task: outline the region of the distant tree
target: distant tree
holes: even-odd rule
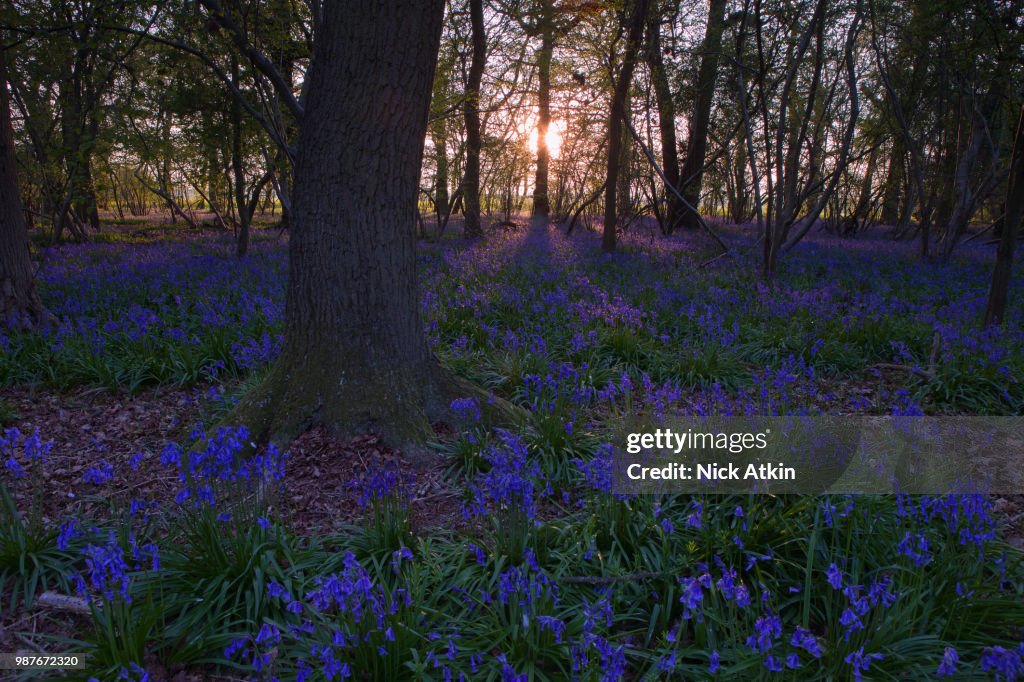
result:
[[[594,15],[600,11],[602,3],[590,0],[498,0],[497,5],[500,12],[518,23],[529,39],[539,39],[539,44],[534,51],[537,82],[537,137],[532,215],[547,217],[552,207],[549,184],[551,157],[548,142],[548,133],[552,120],[552,83],[555,49],[559,42],[568,35],[586,18]]]
[[[547,217],[550,211],[549,178],[550,153],[547,134],[551,123],[551,70],[555,44],[556,28],[555,6],[553,0],[538,0],[535,15],[536,20],[532,30],[540,36],[541,42],[537,55],[538,91],[538,114],[536,172],[534,187],[533,215]]]
[[[614,79],[614,87],[610,104],[607,131],[607,167],[605,187],[605,209],[602,242],[602,249],[606,252],[613,252],[616,248],[617,210],[617,194],[619,174],[621,170],[624,118],[630,115],[626,107],[628,92],[631,86],[640,43],[646,21],[649,2],[645,0],[633,0],[626,16],[626,42],[622,64],[617,75]]]
[[[88,229],[98,230],[100,226],[97,201],[97,184],[94,175],[94,159],[103,139],[103,120],[113,94],[116,77],[139,41],[103,30],[102,25],[113,16],[133,17],[139,8],[134,0],[95,3],[78,0],[42,3],[10,0],[0,18],[18,36],[17,45],[8,56],[8,65],[12,73],[11,90],[29,139],[42,190],[41,207],[53,224],[52,238],[58,242],[65,233],[79,241],[88,239]]]
[[[33,326],[42,320],[45,314],[36,290],[29,256],[27,232],[19,193],[8,87],[8,76],[5,49],[0,45],[0,142],[0,325]]]
[[[647,28],[647,38],[645,58],[650,72],[658,112],[660,140],[662,155],[662,167],[666,184],[667,212],[665,219],[665,232],[671,232],[681,219],[683,207],[679,198],[671,188],[679,188],[680,173],[675,122],[676,114],[674,97],[669,82],[664,58],[661,37],[663,14],[668,4],[657,2],[651,12]]]
[[[480,217],[480,163],[482,140],[480,109],[481,83],[487,59],[487,39],[484,21],[483,0],[469,0],[472,52],[464,105],[464,117],[466,128],[466,159],[464,189],[465,236],[470,238],[482,236]]]
[[[1008,300],[1008,294],[1016,241],[1017,241],[1024,211],[1024,105],[1022,105],[1017,126],[1010,166],[1002,231],[997,249],[996,258],[984,319],[984,326],[1000,325],[1003,321]]]
[[[760,112],[766,145],[768,200],[763,246],[763,275],[767,280],[775,276],[779,254],[794,247],[811,229],[832,197],[847,166],[859,115],[859,98],[857,76],[857,39],[862,25],[863,0],[857,0],[851,12],[845,7],[834,8],[825,0],[816,0],[811,14],[780,6],[774,16],[755,15],[755,31],[760,73],[778,71],[771,78],[780,94],[775,97],[767,77],[758,79]],[[847,24],[845,32],[826,30],[828,26],[841,20]],[[831,168],[825,168],[826,146],[830,146]],[[771,52],[782,52],[784,59],[771,59]],[[790,31],[789,39],[784,41],[779,37],[783,30]],[[835,139],[833,145],[826,145],[826,133]],[[838,58],[828,58],[833,50]]]
[[[428,131],[432,144],[434,173],[431,200],[434,205],[439,234],[444,229],[454,209],[453,196],[451,190],[449,139],[452,137],[450,112],[457,103],[457,94],[453,92],[453,70],[457,55],[457,46],[453,43],[442,43],[433,85],[432,106]]]
[[[691,228],[699,228],[699,218],[693,211],[698,209],[707,149],[708,132],[716,83],[724,22],[725,0],[710,0],[704,40],[701,46],[701,60],[696,84],[693,109],[689,119],[689,131],[685,161],[679,173],[682,195],[693,210],[682,207],[681,221],[684,226]]]

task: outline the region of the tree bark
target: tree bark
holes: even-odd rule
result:
[[[33,327],[44,319],[45,313],[35,288],[28,248],[28,237],[19,194],[7,80],[8,76],[4,50],[0,48],[0,150],[0,325]]]
[[[686,157],[680,173],[683,184],[682,193],[688,204],[698,210],[706,151],[710,116],[718,70],[719,55],[721,50],[721,37],[724,25],[725,0],[710,0],[708,17],[705,36],[701,49],[702,55],[698,74],[697,89],[693,112],[690,122]],[[682,224],[693,229],[700,226],[692,210],[684,210],[682,216]]]
[[[463,194],[465,222],[464,234],[468,239],[482,236],[480,217],[480,157],[481,151],[480,88],[486,61],[486,37],[483,10],[483,0],[469,0],[469,4],[472,33],[472,54],[465,97],[464,116],[466,127],[466,139],[467,153]]]
[[[419,175],[445,0],[379,0],[373,3],[340,1],[323,4],[323,17],[309,74],[306,103],[298,137],[285,316],[285,339],[281,355],[262,384],[249,393],[229,419],[248,424],[256,438],[285,442],[319,423],[341,436],[374,431],[414,461],[432,458],[421,444],[432,435],[430,419],[446,419],[450,400],[468,390],[442,371],[429,351],[420,317],[414,230]]]
[[[1008,294],[1016,241],[1019,233],[1024,207],[1024,106],[1022,106],[1017,127],[1009,174],[1007,190],[1006,207],[1002,232],[997,249],[995,264],[984,319],[984,326],[1000,325],[1004,318],[1008,300]]]
[[[607,136],[608,144],[608,152],[605,191],[605,210],[602,240],[602,249],[606,252],[615,252],[616,246],[617,212],[616,199],[620,169],[623,128],[623,118],[629,114],[625,107],[628,93],[632,80],[639,45],[647,13],[648,0],[636,0],[633,6],[629,21],[625,54],[620,73],[615,82],[614,90],[610,106]]]

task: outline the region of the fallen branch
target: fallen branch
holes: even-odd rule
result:
[[[912,374],[927,381],[931,381],[935,379],[936,375],[936,367],[938,352],[941,340],[940,332],[935,332],[932,345],[929,356],[929,366],[927,370],[905,365],[893,363],[877,363],[871,366],[872,368],[902,371]]]
[[[875,363],[871,368],[892,370],[899,371],[903,371],[919,377],[927,381],[932,381],[935,377],[934,372],[910,366],[891,363]]]
[[[703,268],[708,266],[724,257],[729,255],[729,251],[723,251],[717,255],[709,258],[701,262],[698,266],[698,268]]]
[[[35,602],[37,606],[50,609],[70,612],[87,615],[91,615],[91,609],[87,601],[83,598],[48,591],[39,595]]]
[[[644,153],[653,168],[662,180],[666,188],[670,190],[683,205],[687,209],[693,213],[702,229],[717,243],[722,250],[722,255],[730,254],[730,249],[723,240],[702,217],[695,207],[691,205],[678,189],[669,182],[653,154],[644,143],[630,121],[628,115],[623,115],[623,121],[631,135]]]

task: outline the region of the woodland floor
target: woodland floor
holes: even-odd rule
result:
[[[139,497],[158,507],[172,507],[181,481],[160,462],[161,452],[168,442],[186,443],[197,424],[215,422],[218,404],[245,387],[244,378],[226,377],[222,380],[193,383],[186,389],[167,385],[141,388],[132,392],[75,386],[61,390],[41,384],[0,387],[0,427],[16,427],[25,435],[38,428],[54,446],[41,476],[41,508],[46,525],[54,526],[69,518],[91,518],[101,523]],[[436,532],[475,533],[474,521],[464,518],[465,483],[451,474],[452,461],[439,460],[434,467],[415,469],[371,435],[340,442],[321,429],[304,434],[289,447],[282,487],[271,511],[298,536],[314,537],[365,521],[367,512],[360,507],[352,481],[391,465],[413,477],[409,495],[411,521],[418,536]],[[811,404],[823,414],[859,414],[870,405],[887,405],[908,381],[902,373],[875,373],[817,377],[793,390],[794,399]],[[54,638],[75,638],[88,628],[89,617],[36,604],[32,608],[0,609],[0,651],[53,650]],[[102,241],[154,245],[182,237],[182,228],[157,218],[106,227]],[[1003,495],[990,500],[1000,539],[1011,547],[1024,550],[1024,495]],[[177,682],[247,679],[200,665],[168,669],[155,659],[143,662],[155,679]],[[84,480],[83,473],[105,462],[115,473],[100,489]],[[679,409],[686,413],[701,409],[701,395],[685,393],[678,398]],[[204,228],[185,237],[199,241],[225,237],[222,230]],[[277,231],[264,225],[257,239],[278,241]],[[439,442],[452,436],[445,426],[435,426]],[[14,493],[19,507],[30,505],[24,490]],[[437,243],[421,245],[425,252],[439,251]],[[542,503],[539,517],[546,516]]]

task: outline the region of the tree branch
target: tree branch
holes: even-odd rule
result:
[[[243,29],[238,25],[224,9],[217,0],[199,0],[200,4],[204,6],[218,23],[229,31],[237,48],[246,56],[257,69],[267,77],[282,100],[298,121],[303,117],[304,110],[292,91],[291,86],[274,64],[261,52],[250,44]]]

